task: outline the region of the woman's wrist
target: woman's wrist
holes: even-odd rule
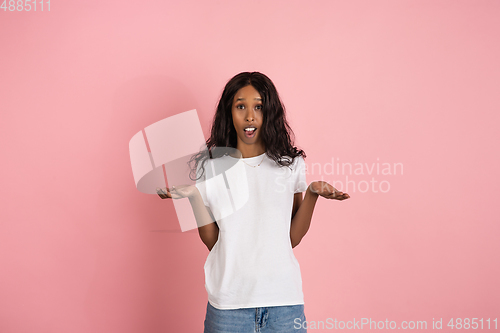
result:
[[[201,199],[201,194],[198,189],[195,185],[192,185],[192,189],[188,195],[187,198],[191,201],[198,199]]]
[[[319,184],[315,181],[314,181],[312,182],[311,182],[307,189],[307,193],[308,191],[310,194],[318,196],[317,189],[317,184]]]

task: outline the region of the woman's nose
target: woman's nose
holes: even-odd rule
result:
[[[246,117],[246,121],[250,121],[254,120],[254,111],[252,110],[248,110],[247,113]]]

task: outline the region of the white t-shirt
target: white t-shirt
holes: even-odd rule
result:
[[[294,193],[302,192],[307,189],[304,159],[300,156],[295,158],[293,164],[288,167],[281,167],[265,154],[254,157],[241,159],[225,156],[210,160],[205,165],[205,175],[196,184],[206,205],[211,209],[219,228],[218,240],[208,255],[204,268],[205,272],[205,284],[210,304],[219,309],[230,309],[304,304],[300,268],[292,250],[290,238],[290,227]]]

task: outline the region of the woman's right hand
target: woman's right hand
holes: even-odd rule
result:
[[[157,193],[160,197],[161,199],[174,198],[172,199],[190,198],[194,196],[198,190],[195,185],[182,185],[180,186],[174,186],[171,188],[156,188]]]

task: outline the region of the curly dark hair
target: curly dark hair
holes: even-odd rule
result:
[[[212,148],[221,147],[237,148],[237,134],[233,124],[232,111],[233,99],[238,90],[249,85],[253,86],[261,95],[263,107],[263,121],[261,129],[261,137],[266,150],[266,155],[275,161],[279,166],[290,166],[297,156],[307,157],[305,152],[296,148],[293,144],[293,140],[294,134],[286,119],[284,106],[272,81],[265,75],[259,72],[243,72],[238,74],[228,81],[223,91],[217,107],[215,115],[213,119],[210,138],[206,140],[206,148],[193,156],[189,162],[191,169],[190,178],[193,180],[201,177],[204,171],[204,165],[207,159],[220,157],[227,154],[222,151]],[[202,173],[199,177],[193,178],[191,175],[196,172],[198,164],[202,161],[201,169]]]

